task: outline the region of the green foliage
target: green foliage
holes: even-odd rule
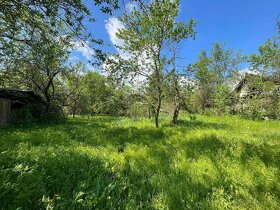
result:
[[[263,120],[267,119],[268,120],[279,119],[280,107],[279,99],[279,95],[280,94],[275,91],[267,98],[260,98],[256,97],[248,99],[245,99],[241,100],[241,101],[237,107],[236,114],[238,114],[246,118],[250,119],[259,120]]]
[[[280,79],[280,57],[279,36],[276,36],[271,39],[267,40],[265,44],[259,47],[259,54],[251,54],[250,61],[253,67],[258,69],[259,75],[250,83],[252,89],[252,86],[256,93],[252,95],[252,96],[242,100],[240,111],[241,114],[246,117],[256,119],[279,119],[280,103],[279,105],[280,95],[279,89]]]
[[[184,115],[176,128],[170,126],[170,118],[161,118],[162,126],[158,129],[154,128],[153,121],[144,119],[132,120],[126,118],[104,117],[90,117],[70,119],[62,124],[14,127],[0,128],[0,209],[42,209],[46,208],[61,209],[277,209],[280,204],[279,152],[279,121],[263,122],[246,120],[235,117],[207,117],[198,115],[190,121],[188,116]]]
[[[123,41],[122,46],[116,46],[120,51],[129,54],[128,58],[122,58],[120,55],[112,56],[108,60],[108,70],[112,77],[126,79],[130,77],[133,79],[137,76],[141,76],[146,78],[147,87],[145,95],[149,105],[153,108],[156,127],[159,127],[159,116],[162,104],[163,96],[163,86],[164,80],[168,77],[171,70],[170,65],[174,59],[173,52],[174,46],[178,47],[179,43],[188,38],[194,38],[195,34],[194,28],[195,28],[196,23],[192,18],[187,25],[182,22],[176,21],[179,11],[180,0],[168,1],[162,0],[152,1],[153,2],[143,1],[134,1],[137,3],[137,7],[130,12],[126,12],[120,17],[120,21],[123,23],[124,27],[117,32],[117,37]]]
[[[148,117],[149,115],[149,113],[148,106],[142,102],[136,102],[132,104],[129,108],[127,112],[126,116],[128,116],[132,118],[144,117]],[[151,112],[151,110],[149,111]],[[150,114],[151,117],[151,113]]]
[[[80,113],[83,114],[89,114],[93,115],[100,114],[106,114],[122,116],[126,114],[126,112],[129,107],[131,103],[129,97],[131,92],[131,88],[124,86],[119,86],[107,79],[103,76],[96,72],[87,72],[82,79],[85,85],[85,88],[82,94],[83,100],[83,105],[82,109]]]
[[[239,52],[235,52],[229,49],[225,49],[224,45],[220,43],[214,43],[210,55],[207,55],[207,52],[203,50],[198,57],[198,59],[191,67],[190,65],[190,70],[193,74],[194,79],[198,84],[198,88],[195,92],[195,97],[197,97],[193,99],[197,111],[206,112],[214,112],[219,115],[222,114],[228,114],[230,111],[230,102],[228,98],[232,91],[232,84],[236,82],[237,76],[238,71],[241,69],[240,64],[244,61],[244,57]]]
[[[69,38],[76,38],[86,40],[90,38],[89,43],[96,52],[97,56],[102,54],[99,49],[96,49],[95,45],[102,43],[102,41],[93,37],[87,30],[84,25],[85,22],[90,22],[95,21],[90,11],[81,0],[59,0],[55,1],[51,0],[38,1],[34,0],[27,0],[23,1],[19,0],[6,0],[0,3],[0,60],[5,59],[6,56],[21,56],[27,50],[34,47],[36,40],[44,40],[49,36],[56,38],[60,38],[65,35]],[[92,2],[97,6],[105,13],[111,14],[113,10],[118,8],[118,0],[93,0]],[[63,33],[60,29],[62,25],[67,29]],[[72,40],[68,39],[68,45]]]
[[[280,70],[280,37],[276,36],[271,39],[267,40],[265,44],[260,46],[259,49],[259,54],[252,54],[250,60],[251,61],[253,66],[259,69],[263,73],[278,76],[278,80],[279,80]]]

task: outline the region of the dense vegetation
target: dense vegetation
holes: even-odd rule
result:
[[[154,118],[156,127],[160,126],[159,117],[161,112],[173,113],[172,124],[176,125],[178,121],[180,110],[186,110],[191,113],[222,115],[237,114],[247,118],[260,119],[280,119],[280,105],[280,76],[279,19],[276,23],[278,27],[274,36],[261,46],[257,54],[247,55],[226,48],[224,44],[217,42],[209,52],[202,50],[195,62],[183,67],[179,65],[179,53],[182,41],[189,39],[195,39],[197,21],[190,19],[187,23],[177,20],[180,4],[179,0],[169,1],[159,0],[150,2],[145,0],[132,1],[134,6],[130,12],[123,8],[119,20],[123,26],[115,35],[123,43],[117,47],[117,53],[103,52],[101,47],[104,42],[86,31],[85,23],[95,20],[89,9],[79,0],[57,1],[54,5],[53,1],[38,2],[31,0],[25,1],[11,1],[1,4],[0,17],[1,28],[0,41],[0,88],[12,89],[31,90],[43,98],[43,112],[49,121],[58,121],[57,117],[70,114],[74,117],[78,114],[107,114],[121,116],[146,116],[150,118]],[[73,63],[69,62],[69,57],[71,50],[75,49],[77,43],[88,46],[96,58],[92,61],[99,73],[89,71],[84,64],[79,62]],[[250,68],[258,78],[250,82],[251,89],[247,90],[248,94],[243,98],[233,89],[244,76],[244,65]],[[108,15],[114,10],[119,8],[118,1],[94,0],[95,6]],[[38,119],[30,119],[30,115],[27,111],[29,121],[38,121]]]
[[[280,122],[280,19],[276,20],[275,35],[266,41],[255,54],[245,55],[240,51],[227,48],[224,43],[214,42],[211,50],[202,50],[194,62],[184,66],[180,66],[180,52],[189,50],[180,48],[183,41],[195,40],[197,20],[179,21],[180,0],[92,0],[93,8],[89,9],[82,0],[7,0],[0,3],[0,91],[20,90],[34,94],[39,101],[20,102],[11,96],[4,102],[8,124],[0,128],[0,209],[192,209],[277,209],[280,205]],[[122,44],[115,46],[115,53],[110,52],[103,41],[88,31],[87,26],[98,19],[91,10],[101,10],[101,14],[110,16],[119,8],[121,28],[114,34]],[[92,71],[83,61],[71,62],[71,53],[78,45],[87,47],[92,56],[89,62],[96,71]],[[19,107],[6,109],[11,102],[22,103]],[[0,105],[0,117],[4,113]]]
[[[212,117],[200,116],[190,121],[188,115],[184,115],[176,128],[169,125],[171,117],[161,118],[162,126],[157,130],[153,125],[153,121],[145,119],[132,120],[128,118],[106,117],[80,117],[70,120],[63,124],[57,125],[10,127],[0,129],[0,209],[38,209],[46,207],[60,209],[195,209],[277,209],[280,204],[280,176],[279,121],[267,122],[244,120],[237,117]]]

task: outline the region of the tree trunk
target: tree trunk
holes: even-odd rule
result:
[[[46,91],[44,93],[46,101],[45,102],[46,109],[46,113],[50,113],[51,103],[51,98],[48,93],[46,89]]]
[[[73,118],[75,118],[77,109],[77,104],[76,100],[74,100],[73,109],[72,110],[72,114]]]
[[[148,109],[148,118],[151,119],[151,110],[149,106]]]
[[[173,125],[177,125],[178,123],[179,109],[179,105],[176,105],[174,110],[172,123]]]
[[[180,108],[180,97],[179,86],[177,77],[174,72],[173,78],[174,82],[174,103],[175,107],[173,115],[172,123],[173,125],[177,125],[178,123],[178,119]]]
[[[160,106],[159,106],[156,111],[155,116],[155,120],[156,128],[160,127],[159,126],[159,116],[160,110]]]
[[[157,101],[158,99],[157,103],[158,101],[157,107],[155,111],[155,118],[156,128],[160,127],[159,126],[159,118],[161,106],[162,94],[161,86],[160,85],[160,81],[158,84],[158,97]]]

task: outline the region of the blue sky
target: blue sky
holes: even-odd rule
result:
[[[183,42],[180,51],[180,57],[185,58],[181,61],[183,66],[195,61],[199,52],[203,49],[209,50],[214,42],[218,41],[226,44],[226,47],[237,50],[241,50],[245,54],[256,53],[259,46],[274,35],[276,30],[276,19],[280,14],[280,0],[193,0],[181,0],[180,13],[177,19],[187,23],[191,17],[199,21],[196,29],[197,35],[195,40],[188,40]],[[120,14],[121,10],[117,11],[111,16],[104,14],[94,7],[92,1],[88,0],[86,2],[98,22],[92,23],[87,23],[86,27],[96,35],[96,37],[102,38],[105,42],[104,51],[116,52],[112,42],[115,38],[111,36],[118,26],[116,22],[108,22],[109,19],[112,20]],[[91,52],[90,49],[81,48],[72,52],[72,58],[80,60],[86,63]]]

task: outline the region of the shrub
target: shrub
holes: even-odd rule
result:
[[[137,117],[146,117],[150,114],[148,114],[148,109],[146,105],[140,102],[135,102],[135,103],[131,105],[127,111],[127,116],[136,118]]]

